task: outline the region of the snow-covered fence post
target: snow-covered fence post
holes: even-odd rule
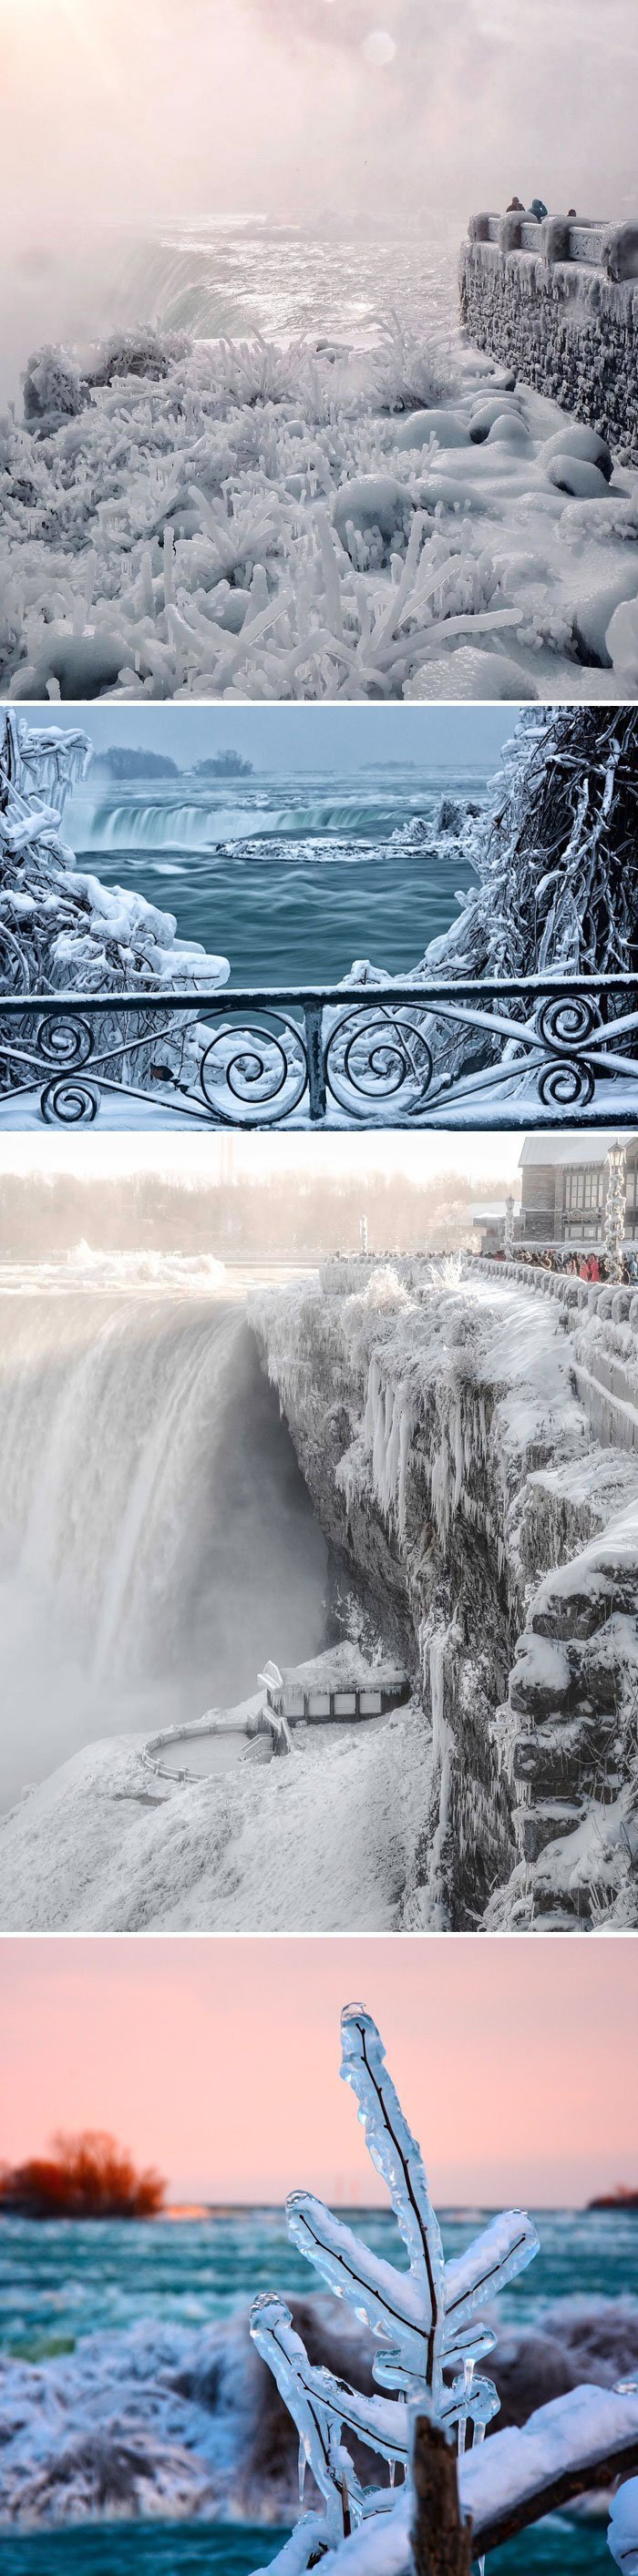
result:
[[[618,1137],[609,1150],[606,1160],[608,1175],[604,1227],[604,1251],[609,1280],[619,1284],[623,1275],[623,1250],[626,1225],[626,1149]]]
[[[504,1229],[504,1250],[506,1258],[511,1259],[513,1254],[514,1242],[514,1199],[511,1193],[506,1202]]]
[[[414,2422],[412,2460],[414,2503],[411,2540],[414,2576],[470,2576],[472,2558],[471,2523],[462,2517],[455,2452],[444,2427],[427,2414],[419,2414]]]

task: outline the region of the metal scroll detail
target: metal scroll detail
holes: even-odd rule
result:
[[[308,1057],[301,1030],[295,1022],[266,1007],[258,1019],[222,1026],[207,1045],[200,1064],[200,1082],[204,1101],[218,1123],[254,1126],[281,1123],[297,1110],[310,1083]]]
[[[391,1007],[379,1008],[378,1001],[372,1009],[352,1009],[331,1028],[325,1048],[325,1075],[327,1087],[338,1105],[356,1116],[391,1107],[410,1117],[417,1117],[426,1100],[433,1081],[434,1065],[430,1043],[416,1017],[393,1016]]]
[[[591,1124],[638,1125],[638,980],[628,975],[560,981],[553,975],[499,983],[438,983],[213,993],[32,994],[17,985],[17,960],[6,947],[0,950],[0,1106],[29,1094],[47,1124],[88,1124],[126,1097],[133,1127],[148,1118],[235,1129],[296,1126],[538,1126]]]

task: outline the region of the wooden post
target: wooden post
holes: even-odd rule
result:
[[[458,2487],[456,2455],[443,2427],[424,2414],[415,2422],[412,2465],[415,2494],[415,2507],[412,2531],[412,2553],[414,2576],[469,2576],[472,2560],[472,2525],[462,2519]]]

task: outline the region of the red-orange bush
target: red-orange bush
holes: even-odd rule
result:
[[[39,2218],[153,2217],[163,2205],[166,2184],[153,2168],[138,2173],[127,2150],[120,2148],[108,2133],[87,2131],[75,2137],[59,2133],[53,2139],[54,2156],[28,2159],[23,2165],[0,2173],[0,2209]]]

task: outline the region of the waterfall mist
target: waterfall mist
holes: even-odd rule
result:
[[[0,1797],[4,1805],[94,1738],[195,1719],[213,1702],[232,1703],[254,1690],[265,1657],[292,1662],[320,1649],[324,1629],[325,1551],[274,1395],[259,1367],[256,1346],[237,1305],[225,1299],[84,1289],[0,1296],[0,1699],[3,1715],[0,1761]]]

